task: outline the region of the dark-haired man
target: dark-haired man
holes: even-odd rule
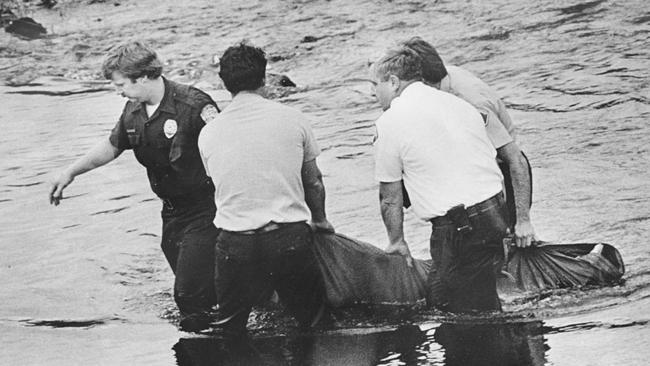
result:
[[[162,64],[153,50],[138,41],[121,45],[110,52],[102,66],[103,75],[111,81],[120,95],[128,99],[121,116],[108,138],[101,141],[93,148],[63,171],[52,183],[49,195],[50,203],[59,205],[64,190],[76,176],[101,166],[115,159],[126,149],[132,149],[137,160],[146,168],[151,188],[162,200],[162,213],[163,227],[161,247],[175,275],[174,297],[181,314],[180,328],[189,331],[197,331],[209,327],[211,307],[216,303],[213,285],[214,263],[214,241],[218,232],[212,223],[216,208],[213,199],[214,188],[202,165],[197,145],[198,135],[203,126],[217,115],[219,109],[209,95],[195,88],[173,82],[162,77]]]
[[[220,75],[227,89],[233,96],[232,102],[200,134],[199,147],[205,167],[215,186],[215,202],[219,209],[213,222],[221,230],[216,242],[217,271],[216,290],[219,304],[220,324],[227,333],[244,334],[252,306],[267,298],[271,290],[276,290],[288,309],[302,326],[308,327],[318,322],[324,310],[324,291],[321,278],[311,248],[313,235],[307,221],[317,230],[334,231],[325,214],[325,190],[316,160],[320,151],[306,117],[300,111],[264,98],[261,94],[265,81],[266,56],[262,49],[243,43],[227,49],[220,59]]]
[[[384,112],[376,122],[377,132],[375,159],[376,178],[380,183],[380,205],[382,218],[389,237],[389,245],[385,251],[403,255],[409,260],[410,254],[403,230],[403,204],[402,181],[409,193],[414,213],[420,218],[432,224],[430,249],[436,270],[430,272],[427,300],[429,305],[456,312],[475,310],[501,310],[496,290],[496,276],[503,259],[502,241],[506,234],[507,226],[501,181],[502,176],[496,162],[496,152],[486,134],[482,118],[476,109],[462,99],[426,85],[422,81],[422,59],[411,49],[404,47],[391,51],[374,65],[375,92]]]
[[[514,231],[514,244],[520,247],[529,247],[535,239],[534,229],[531,223],[529,213],[531,204],[532,186],[530,168],[527,158],[520,149],[515,140],[515,126],[510,117],[503,102],[492,88],[468,71],[456,66],[446,66],[433,46],[419,37],[414,37],[401,44],[415,51],[422,59],[422,76],[425,83],[443,91],[453,94],[473,105],[483,116],[487,134],[496,150],[498,162],[503,174],[511,229]]]

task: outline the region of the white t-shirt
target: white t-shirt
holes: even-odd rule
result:
[[[159,106],[161,104],[159,103],[153,105],[150,105],[145,103],[145,107],[147,114],[148,117],[151,118]]]
[[[395,182],[403,179],[416,215],[424,220],[443,215],[453,206],[463,204],[468,207],[492,197],[502,190],[502,176],[495,159],[496,151],[487,136],[482,118],[476,109],[466,102],[451,94],[443,92],[416,81],[403,90],[400,96],[393,100],[389,109],[383,113],[376,122],[378,136],[375,142],[376,179],[381,182]]]
[[[235,96],[230,104],[207,125],[202,129],[198,141],[199,150],[207,173],[214,181],[217,212],[214,221],[216,227],[231,231],[243,231],[257,229],[272,221],[278,223],[307,221],[312,217],[305,200],[301,172],[303,163],[315,159],[320,152],[312,131],[305,116],[297,110],[266,99],[254,93],[240,92]]]

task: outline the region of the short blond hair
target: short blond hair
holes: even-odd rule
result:
[[[422,80],[422,58],[414,51],[407,47],[397,47],[399,48],[390,49],[387,54],[377,61],[373,66],[374,73],[380,80],[384,81],[388,79],[390,75],[395,75],[401,80]]]
[[[138,41],[133,41],[121,45],[111,50],[102,65],[102,73],[106,79],[111,79],[114,72],[119,72],[132,80],[145,76],[151,79],[155,79],[162,75],[163,66],[155,51],[143,43]]]

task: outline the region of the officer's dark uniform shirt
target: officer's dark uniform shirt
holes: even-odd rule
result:
[[[209,95],[193,87],[176,83],[163,78],[165,89],[164,97],[153,115],[148,118],[144,104],[128,101],[117,124],[113,129],[109,138],[112,145],[119,149],[133,149],[136,159],[146,168],[152,190],[161,198],[178,198],[189,195],[197,195],[203,193],[211,193],[214,189],[210,179],[206,174],[200,156],[197,144],[198,136],[205,123],[201,117],[201,111],[208,104],[218,107]]]

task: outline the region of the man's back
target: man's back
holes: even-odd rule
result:
[[[496,154],[486,134],[480,115],[471,105],[456,97],[417,82],[406,88],[400,97],[394,99],[392,105],[377,122],[378,135],[377,146],[377,177],[379,181],[391,182],[402,179],[402,175],[416,214],[422,218],[429,218],[443,215],[450,208],[460,203],[469,206],[492,196],[501,190],[501,175],[494,159]]]
[[[228,230],[237,231],[256,229],[270,222],[289,222],[306,221],[310,219],[310,213],[305,201],[301,173],[302,163],[314,159],[320,152],[304,116],[297,110],[263,98],[255,93],[239,92],[231,103],[214,121],[204,128],[199,139],[199,146],[208,172],[215,184],[215,198],[218,209],[214,225]]]
[[[403,232],[402,179],[410,196],[413,210],[418,217],[431,222],[430,252],[437,270],[429,272],[427,304],[450,311],[483,310],[500,310],[495,274],[503,256],[502,240],[507,230],[501,184],[502,177],[495,160],[496,150],[488,138],[480,115],[474,107],[456,96],[423,84],[423,58],[408,46],[390,51],[375,64],[375,90],[378,101],[386,112],[377,120],[376,163],[376,178],[380,182],[379,190],[381,214],[390,243],[385,252],[402,254],[409,262],[410,252]]]
[[[506,106],[497,94],[495,90],[469,71],[457,66],[447,65],[446,67],[448,74],[441,82],[440,89],[455,95],[471,104],[487,117],[486,127],[488,135],[496,149],[514,140],[516,133],[516,128],[506,109]]]

